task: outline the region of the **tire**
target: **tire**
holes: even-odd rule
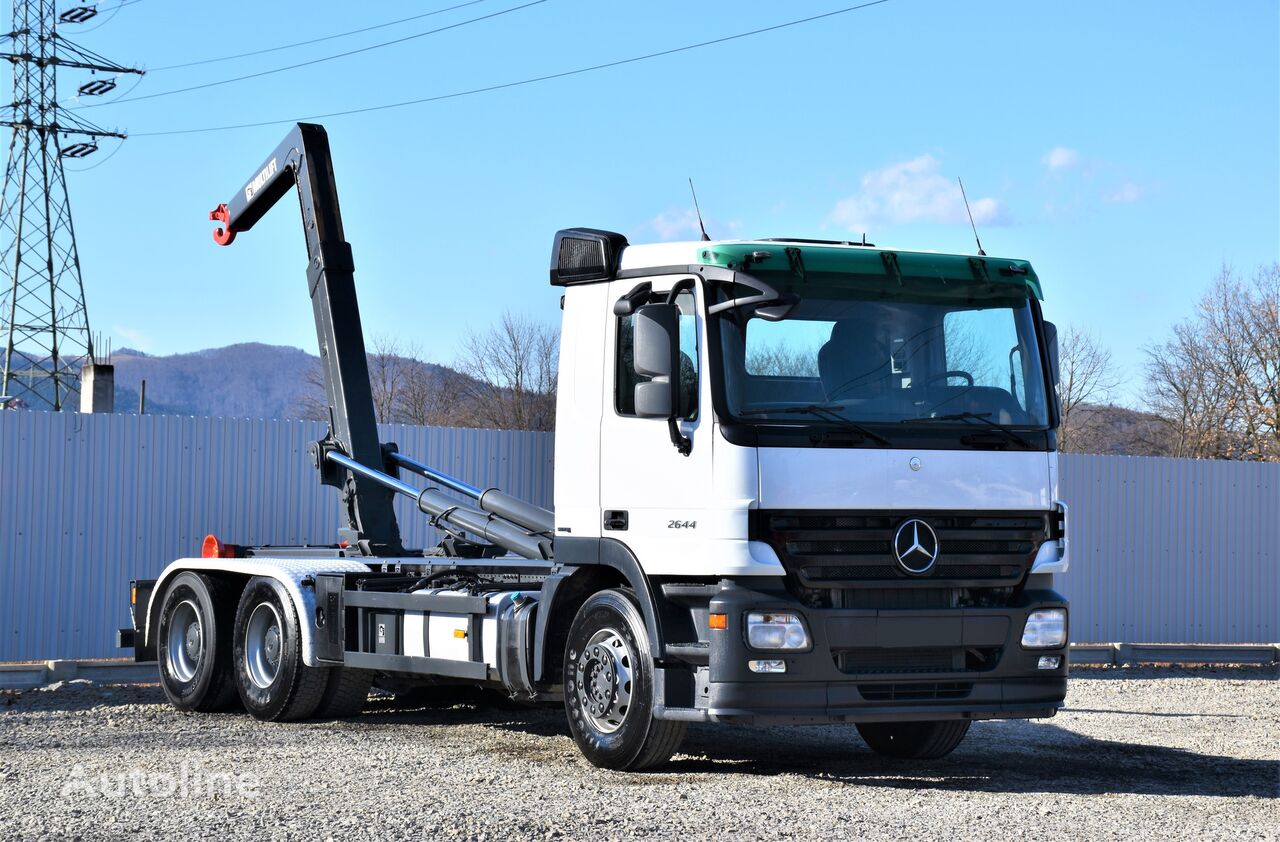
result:
[[[323,701],[331,670],[326,667],[308,667],[303,663],[299,622],[291,597],[282,584],[268,577],[254,577],[249,581],[241,595],[235,618],[233,656],[235,683],[245,709],[256,718],[266,721],[296,721],[311,716]]]
[[[679,747],[687,730],[687,723],[654,719],[653,686],[654,666],[645,625],[634,596],[625,590],[607,590],[592,595],[578,611],[570,627],[566,644],[564,699],[570,731],[582,754],[595,766],[614,770],[637,771],[651,769],[666,763]]]
[[[856,723],[856,727],[863,739],[872,750],[881,755],[907,759],[936,759],[948,755],[957,747],[967,733],[971,724],[969,720],[948,720],[944,721]]]
[[[328,670],[328,677],[321,700],[313,714],[317,718],[344,718],[357,716],[361,713],[369,695],[373,675],[372,671],[338,667],[333,667]]]
[[[235,587],[219,579],[188,571],[178,574],[166,589],[158,618],[156,649],[162,688],[172,705],[181,710],[205,712],[232,710],[239,705],[232,668],[232,660]]]

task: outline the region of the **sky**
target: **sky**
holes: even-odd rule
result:
[[[634,243],[697,237],[686,178],[693,177],[711,236],[861,238],[892,247],[972,253],[975,247],[954,179],[962,176],[986,252],[1031,260],[1044,283],[1046,318],[1092,332],[1111,351],[1124,382],[1115,398],[1133,406],[1140,401],[1144,350],[1167,337],[1225,262],[1245,272],[1280,259],[1280,9],[1275,0],[1080,2],[889,0],[878,5],[736,40],[529,85],[322,120],[329,133],[348,241],[353,247],[366,336],[389,338],[447,365],[468,330],[484,330],[506,309],[555,324],[559,292],[546,281],[552,238],[558,228],[585,226],[621,231]],[[102,0],[100,17],[60,34],[118,62],[151,69],[100,100],[69,100],[83,117],[131,136],[67,167],[91,327],[123,346],[161,355],[252,341],[316,349],[299,218],[286,202],[225,250],[212,244],[207,212],[237,191],[299,118],[492,86],[658,52],[834,11],[855,0],[816,2],[482,0],[430,17],[299,47],[182,68],[169,67],[347,32],[467,2],[222,2],[214,4]],[[458,23],[462,26],[326,62],[317,59]],[[154,95],[302,63],[308,66],[172,95]],[[277,125],[201,133],[158,133],[264,121]],[[69,98],[85,75],[64,69],[59,86]]]

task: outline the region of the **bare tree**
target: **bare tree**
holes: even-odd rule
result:
[[[466,412],[459,406],[464,392],[460,387],[461,375],[446,367],[431,364],[421,360],[414,360],[416,364],[407,368],[397,404],[397,419],[400,423],[435,426],[466,426],[458,419],[465,418]]]
[[[555,393],[557,384],[558,334],[555,329],[526,317],[506,312],[499,322],[484,332],[470,332],[463,343],[462,353],[454,367],[461,376],[457,381],[457,391],[463,399],[466,416],[455,419],[459,425],[524,430],[554,430]]]
[[[304,380],[294,401],[297,416],[302,419],[324,421],[328,420],[328,404],[325,389],[322,363],[317,358],[306,372]]]
[[[746,370],[754,375],[767,376],[808,378],[816,378],[819,374],[817,360],[819,347],[797,347],[783,339],[753,348],[748,354],[746,360]]]
[[[443,424],[448,422],[448,397],[443,385],[451,372],[427,361],[415,345],[405,345],[390,337],[378,336],[372,340],[372,350],[366,354],[370,385],[376,418],[380,423]],[[306,376],[304,387],[297,400],[300,417],[328,421],[327,401],[322,363],[318,359]]]
[[[403,392],[411,370],[420,364],[417,347],[412,346],[404,347],[396,340],[381,335],[373,337],[372,350],[366,353],[371,389],[376,417],[380,423],[399,423],[398,410],[404,396]]]
[[[1094,334],[1069,326],[1059,334],[1060,380],[1057,389],[1062,418],[1059,433],[1059,443],[1062,450],[1074,452],[1093,452],[1090,442],[1104,416],[1096,412],[1077,411],[1088,405],[1096,406],[1109,403],[1112,391],[1119,384],[1114,372],[1110,351],[1104,348]]]
[[[1172,338],[1147,350],[1148,402],[1151,411],[1160,416],[1172,455],[1200,458],[1280,460],[1280,422],[1277,405],[1280,394],[1280,319],[1280,265],[1259,268],[1250,282],[1245,282],[1229,267],[1224,267],[1198,303],[1193,317],[1175,327]]]

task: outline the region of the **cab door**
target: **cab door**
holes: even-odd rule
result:
[[[648,379],[636,372],[632,358],[634,315],[610,316],[605,345],[606,354],[600,443],[602,536],[626,544],[648,574],[686,570],[699,553],[697,547],[713,532],[712,483],[713,424],[706,359],[703,289],[700,285],[678,292],[681,394],[678,427],[693,442],[690,454],[682,455],[672,441],[667,419],[638,417],[635,413],[634,386]],[[663,300],[681,276],[654,278],[652,300]],[[609,305],[631,290],[635,281],[611,283]]]

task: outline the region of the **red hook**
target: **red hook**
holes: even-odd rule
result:
[[[235,238],[235,231],[231,229],[229,222],[229,211],[227,206],[224,202],[209,214],[209,220],[221,222],[223,227],[216,228],[213,232],[213,239],[218,245],[225,246],[231,244]]]

